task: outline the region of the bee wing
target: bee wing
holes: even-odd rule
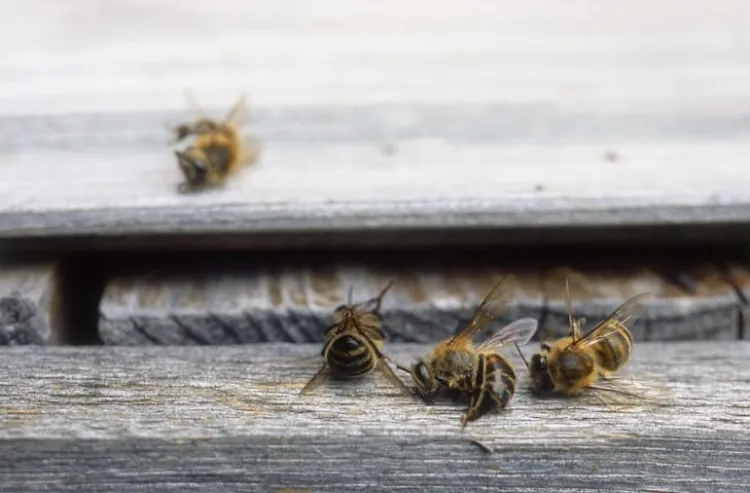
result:
[[[246,119],[249,114],[246,95],[242,93],[226,117],[225,121],[236,124],[238,124]]]
[[[187,103],[191,110],[195,112],[198,118],[205,118],[205,113],[202,108],[194,94],[189,89],[185,88],[183,90],[183,95]]]
[[[529,317],[519,319],[507,325],[493,334],[490,338],[481,343],[477,349],[485,349],[493,347],[498,347],[509,344],[516,344],[520,346],[527,344],[531,339],[535,333],[538,327],[538,320]]]
[[[501,314],[507,306],[509,301],[508,296],[510,283],[505,280],[509,277],[505,276],[494,286],[484,299],[475,312],[470,322],[453,337],[447,344],[453,346],[464,344],[472,339],[475,335],[483,330]]]
[[[650,295],[647,293],[642,293],[631,298],[618,307],[611,315],[598,324],[588,332],[573,343],[576,347],[585,347],[604,339],[616,331],[619,325],[626,325],[635,318],[642,313],[645,308],[645,299]]]
[[[393,371],[387,363],[387,357],[382,357],[384,358],[380,358],[376,366],[377,370],[385,376],[394,386],[398,387],[403,394],[413,398],[412,392],[409,389],[397,375]]]
[[[329,378],[330,374],[330,370],[328,366],[324,364],[321,368],[307,383],[300,391],[300,395],[304,395],[310,393],[316,389],[321,385]]]
[[[665,384],[659,381],[637,376],[627,375],[629,376],[610,376],[602,377],[594,384],[589,387],[598,394],[599,399],[606,403],[617,405],[636,405],[640,404],[659,405],[668,405],[674,403],[676,397],[673,391]]]

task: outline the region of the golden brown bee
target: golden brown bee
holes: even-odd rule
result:
[[[385,336],[381,328],[383,321],[379,311],[383,297],[393,284],[392,280],[380,293],[377,297],[355,305],[351,303],[351,289],[347,304],[339,306],[334,312],[333,323],[324,333],[324,343],[322,351],[324,362],[322,367],[301,390],[300,394],[310,393],[331,376],[354,378],[362,376],[376,369],[382,373],[391,382],[406,394],[412,396],[408,389],[389,367],[382,352]],[[369,304],[374,304],[373,308],[367,309]]]
[[[541,350],[533,355],[528,366],[532,381],[532,390],[538,395],[553,394],[572,396],[578,396],[588,389],[594,390],[596,396],[606,404],[610,400],[604,394],[619,394],[624,396],[659,399],[671,396],[671,392],[656,383],[634,377],[621,378],[613,375],[621,369],[630,358],[632,350],[632,336],[626,324],[642,312],[647,293],[637,295],[623,303],[608,317],[586,333],[582,335],[585,319],[575,319],[572,311],[568,285],[566,280],[566,309],[568,313],[570,330],[569,335],[551,342],[541,342]]]
[[[180,184],[177,190],[181,193],[186,193],[194,190],[222,185],[246,164],[250,164],[256,161],[260,151],[260,145],[257,140],[251,137],[243,137],[240,132],[240,122],[246,113],[245,96],[242,95],[223,121],[218,121],[202,116],[193,122],[179,125],[173,130],[177,143],[190,136],[194,137],[192,144],[182,151],[175,151],[178,163],[186,181]]]
[[[462,426],[493,410],[505,408],[514,395],[516,386],[516,374],[512,363],[499,352],[500,348],[509,344],[524,345],[532,338],[538,327],[538,321],[532,318],[520,319],[498,330],[478,346],[474,346],[473,338],[499,316],[508,304],[506,288],[508,284],[502,280],[496,284],[478,307],[469,323],[454,336],[438,343],[428,355],[409,369],[399,366],[402,371],[410,372],[424,400],[432,400],[441,388],[469,395],[469,407],[461,419]]]

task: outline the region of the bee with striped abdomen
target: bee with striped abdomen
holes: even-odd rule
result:
[[[633,377],[619,377],[615,375],[629,360],[632,352],[633,339],[627,324],[643,311],[648,293],[642,293],[627,300],[608,317],[584,334],[583,329],[585,319],[575,319],[571,305],[568,282],[566,280],[566,308],[569,320],[569,335],[550,342],[542,342],[540,351],[534,354],[527,365],[531,376],[533,393],[540,395],[551,395],[579,396],[587,389],[592,390],[598,399],[608,405],[615,396],[645,400],[660,400],[671,397],[671,392],[659,383]]]
[[[185,180],[178,188],[179,193],[186,193],[198,189],[222,185],[245,165],[256,161],[260,151],[260,143],[252,137],[243,137],[240,132],[240,122],[246,114],[245,98],[242,94],[225,119],[220,121],[201,116],[193,122],[178,125],[173,131],[177,143],[190,136],[194,137],[193,143],[183,150],[176,150],[175,155]]]
[[[330,376],[353,378],[362,376],[374,370],[378,370],[391,382],[406,394],[411,395],[408,389],[388,365],[382,351],[386,336],[381,329],[383,321],[379,311],[383,297],[393,284],[392,280],[376,297],[358,304],[351,304],[351,291],[350,289],[348,303],[340,306],[334,311],[333,323],[324,333],[324,343],[322,351],[324,362],[322,367],[301,390],[300,394],[310,393],[323,383]],[[373,308],[367,309],[369,304],[374,304]]]
[[[410,373],[424,400],[432,400],[440,389],[458,392],[469,396],[469,407],[461,419],[462,426],[493,410],[505,408],[514,395],[516,386],[516,373],[512,363],[499,351],[502,347],[511,344],[524,345],[532,338],[538,327],[538,321],[532,318],[520,319],[500,329],[476,347],[472,340],[502,313],[508,302],[505,279],[496,284],[478,307],[469,323],[454,336],[438,343],[429,354],[410,369],[399,366],[400,370]]]

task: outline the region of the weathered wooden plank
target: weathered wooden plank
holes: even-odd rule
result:
[[[320,342],[334,308],[345,302],[351,286],[355,302],[373,297],[392,278],[396,283],[381,306],[390,340],[406,342],[431,342],[448,336],[469,319],[494,282],[503,274],[513,274],[518,287],[498,324],[529,316],[539,319],[545,331],[560,334],[567,322],[564,306],[564,281],[569,277],[576,314],[596,323],[628,298],[645,290],[652,293],[644,314],[631,324],[635,340],[738,339],[740,298],[718,270],[707,265],[677,267],[675,272],[695,284],[682,289],[669,278],[670,273],[644,264],[637,268],[626,264],[603,268],[510,268],[473,259],[470,253],[461,262],[405,256],[400,263],[366,262],[309,264],[293,263],[278,268],[260,259],[255,267],[226,266],[197,273],[186,265],[179,270],[115,276],[107,285],[100,305],[99,332],[104,343],[116,345],[163,344],[231,344],[255,342]]]
[[[209,233],[242,233],[407,228],[592,226],[739,223],[750,221],[750,197],[742,185],[748,181],[745,89],[750,81],[750,45],[745,27],[750,16],[743,0],[685,4],[676,0],[639,1],[604,10],[596,0],[583,0],[574,8],[563,8],[556,1],[478,3],[470,8],[456,0],[432,2],[429,14],[419,5],[389,0],[366,9],[338,0],[300,6],[297,1],[195,3],[171,0],[159,4],[105,1],[96,9],[80,0],[48,8],[44,23],[37,20],[38,3],[10,1],[3,10],[8,25],[23,26],[0,34],[6,50],[0,62],[0,153],[0,238],[90,235]],[[239,91],[251,94],[250,131],[265,143],[260,162],[222,190],[199,197],[177,197],[175,186],[180,179],[163,124],[189,116],[181,93],[187,84],[211,114],[224,114]],[[70,30],[70,19],[91,19],[85,33]]]
[[[750,386],[750,367],[736,363],[750,358],[750,343],[727,342],[645,343],[637,345],[628,371],[664,381],[676,394],[675,406],[611,411],[587,400],[535,399],[522,387],[506,412],[485,417],[462,432],[459,423],[463,405],[441,400],[430,407],[402,395],[374,374],[353,383],[334,382],[301,399],[297,392],[317,368],[318,345],[267,344],[218,348],[82,348],[7,349],[0,363],[4,391],[0,393],[0,476],[6,493],[36,490],[118,492],[173,491],[273,491],[277,488],[307,488],[313,492],[376,491],[438,492],[511,491],[646,491],[745,492],[750,479]],[[428,349],[420,345],[390,345],[387,352],[398,362],[407,363]],[[489,455],[470,441],[477,438],[492,451]]]
[[[750,268],[747,261],[743,262],[736,262],[726,265],[724,269],[728,280],[732,283],[740,299],[740,322],[739,326],[740,338],[745,339],[750,339]]]
[[[634,339],[643,341],[656,340],[664,341],[702,339],[738,339],[742,322],[741,315],[741,302],[734,288],[720,269],[708,263],[703,265],[672,267],[661,269],[613,259],[612,264],[619,263],[616,267],[592,268],[583,270],[566,268],[549,270],[544,275],[544,292],[547,300],[542,321],[543,328],[552,334],[559,335],[568,331],[568,317],[565,307],[565,278],[569,281],[573,309],[576,316],[587,318],[589,328],[609,315],[621,304],[631,297],[646,291],[652,295],[643,314],[629,323]]]
[[[340,264],[268,266],[242,269],[234,265],[220,272],[136,275],[114,278],[107,284],[100,306],[99,332],[105,344],[124,345],[153,344],[229,344],[257,342],[321,342],[324,329],[331,323],[331,311],[347,300],[349,288],[354,302],[374,297],[392,278],[396,283],[383,300],[382,310],[389,338],[394,341],[425,342],[447,337],[463,322],[468,320],[497,277],[506,273],[514,274],[517,281],[516,297],[501,318],[501,323],[527,316],[538,318],[542,315],[542,296],[538,274],[532,269],[509,270],[487,265],[463,266],[426,262],[419,266],[405,262],[397,264]]]
[[[60,290],[57,264],[53,262],[43,263],[0,264],[0,345],[35,344],[47,344],[59,342],[61,318]]]

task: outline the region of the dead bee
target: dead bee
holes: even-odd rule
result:
[[[301,390],[300,394],[306,394],[313,391],[332,375],[345,378],[357,378],[376,369],[405,394],[412,396],[409,390],[388,365],[382,352],[385,336],[381,328],[383,321],[379,312],[382,299],[395,281],[390,281],[377,297],[355,305],[351,304],[351,289],[347,304],[339,306],[334,312],[333,323],[324,333],[324,343],[322,351],[324,362],[322,367]],[[371,309],[366,308],[371,304],[375,304]]]
[[[613,403],[605,394],[613,394],[645,400],[660,400],[671,397],[671,392],[663,386],[655,382],[634,377],[618,377],[614,375],[625,365],[632,353],[632,336],[626,324],[642,312],[645,307],[644,301],[648,294],[644,293],[635,296],[624,302],[608,317],[586,333],[582,335],[585,319],[575,319],[572,310],[568,283],[566,279],[566,309],[568,313],[570,330],[569,335],[552,342],[542,342],[540,351],[534,354],[527,366],[530,372],[533,392],[539,395],[552,395],[579,396],[587,389],[591,389],[598,398],[606,404]]]
[[[222,185],[244,165],[253,163],[257,160],[260,150],[260,143],[252,137],[243,137],[240,132],[240,123],[247,111],[243,93],[224,120],[220,121],[201,116],[193,122],[178,125],[173,131],[177,143],[191,135],[195,139],[190,146],[183,150],[174,150],[178,163],[186,181],[177,186],[180,193],[187,193],[194,190]]]
[[[430,353],[410,369],[399,366],[400,370],[409,372],[425,400],[431,400],[441,388],[469,395],[469,408],[460,420],[463,426],[484,414],[499,408],[505,408],[514,395],[516,384],[516,374],[512,363],[500,353],[500,348],[509,344],[524,345],[532,338],[538,327],[538,321],[532,318],[520,319],[500,329],[475,348],[472,339],[500,315],[508,303],[507,293],[503,288],[508,285],[502,280],[495,285],[476,310],[470,322],[454,336],[438,343]]]

